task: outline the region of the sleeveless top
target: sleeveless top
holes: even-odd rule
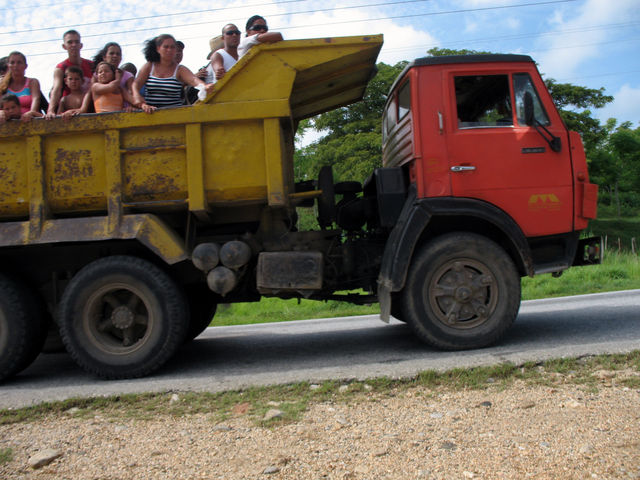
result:
[[[227,73],[231,67],[236,64],[238,60],[231,55],[223,49],[220,49],[213,53],[219,53],[223,60],[223,67]],[[212,83],[216,83],[217,81],[214,74]],[[208,68],[212,68],[211,62]]]
[[[144,95],[145,101],[148,105],[158,107],[168,107],[183,106],[182,92],[183,86],[176,76],[180,65],[177,66],[176,69],[171,77],[163,78],[157,77],[153,75],[155,66],[154,64],[145,85],[146,90]]]
[[[117,93],[111,92],[110,93],[104,94],[98,96],[94,96],[94,106],[96,113],[102,113],[120,111],[123,109],[123,98],[120,92]]]
[[[30,79],[25,76],[25,83],[22,89],[18,91],[14,91],[9,88],[7,90],[8,92],[13,94],[18,98],[20,105],[21,111],[21,115],[31,110],[32,98],[30,87]]]

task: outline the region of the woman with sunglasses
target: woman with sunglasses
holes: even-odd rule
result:
[[[246,28],[246,35],[242,38],[238,47],[238,56],[242,57],[252,46],[264,43],[274,43],[283,40],[282,34],[278,32],[269,32],[267,24],[265,19],[258,15],[254,15],[247,21]]]

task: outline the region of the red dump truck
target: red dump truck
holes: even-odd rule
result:
[[[531,58],[518,55],[484,55],[417,59],[405,68],[390,91],[383,118],[383,167],[374,170],[365,182],[335,182],[330,168],[323,168],[316,182],[296,181],[293,174],[294,134],[299,120],[360,100],[372,75],[383,37],[366,36],[289,41],[255,47],[232,68],[206,99],[195,106],[161,110],[153,114],[121,113],[82,116],[73,120],[6,124],[0,133],[0,380],[19,373],[36,358],[52,325],[59,330],[65,348],[82,369],[107,379],[145,376],[163,365],[182,344],[198,335],[209,324],[219,303],[256,301],[266,296],[380,304],[383,321],[393,316],[407,323],[421,340],[439,349],[466,349],[487,346],[499,340],[514,321],[520,306],[520,278],[599,262],[599,239],[579,237],[596,213],[597,186],[590,183],[580,136],[567,130]],[[318,228],[299,231],[297,209],[311,207],[317,210]]]

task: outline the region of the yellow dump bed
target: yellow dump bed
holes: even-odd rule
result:
[[[0,127],[0,246],[68,240],[85,236],[89,239],[125,236],[127,215],[172,210],[189,210],[210,222],[223,222],[258,215],[260,205],[288,206],[293,197],[293,137],[299,120],[354,102],[362,98],[366,86],[375,71],[375,62],[382,44],[382,35],[286,41],[255,47],[231,69],[204,101],[192,106],[160,110],[150,115],[142,112],[84,115],[66,121],[37,119],[29,123],[11,122]],[[93,217],[91,227],[77,219]],[[70,231],[81,225],[87,233]]]

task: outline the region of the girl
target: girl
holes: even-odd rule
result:
[[[93,57],[93,61],[96,66],[103,61],[104,61],[114,66],[120,72],[121,76],[120,85],[122,89],[127,91],[132,98],[133,94],[133,87],[134,75],[129,72],[119,68],[122,58],[122,48],[115,42],[109,42]],[[124,106],[127,107],[129,102],[125,101]]]
[[[118,75],[117,69],[110,63],[103,61],[97,65],[96,72],[97,82],[92,84],[91,89],[91,93],[93,97],[94,106],[96,113],[102,113],[119,111],[123,110],[125,98],[130,98],[125,89],[121,88],[121,75]]]
[[[40,85],[37,79],[33,78],[26,78],[25,73],[27,66],[26,58],[21,52],[14,51],[9,54],[7,63],[8,71],[0,83],[0,95],[8,93],[14,94],[19,99],[21,111],[21,121],[28,121],[39,113],[40,105]]]
[[[213,83],[205,86],[203,81],[195,76],[189,69],[177,63],[176,58],[176,42],[173,36],[164,34],[146,42],[143,52],[147,61],[141,68],[134,82],[134,105],[148,113],[151,113],[160,107],[173,107],[183,105],[182,90],[184,84],[194,86],[203,86],[207,92],[214,87]],[[144,97],[140,92],[142,86],[146,87]]]

